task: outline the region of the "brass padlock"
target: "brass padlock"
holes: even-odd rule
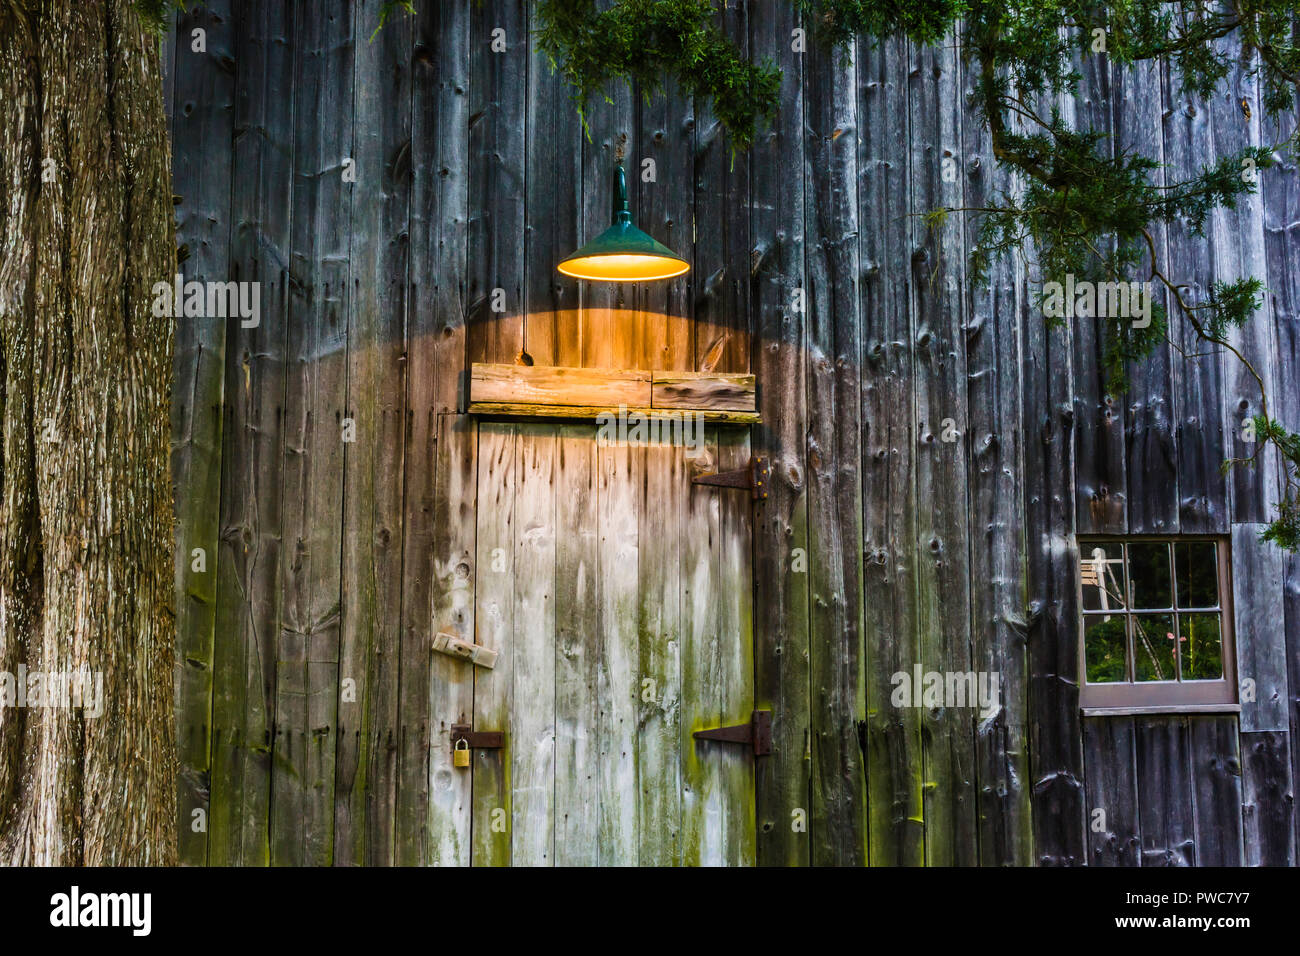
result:
[[[453,766],[457,768],[466,768],[470,766],[470,749],[466,739],[460,738],[456,743],[453,752]]]

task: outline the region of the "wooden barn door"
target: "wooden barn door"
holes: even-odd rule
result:
[[[495,669],[474,668],[473,730],[506,732],[504,749],[476,751],[472,758],[472,860],[475,865],[750,865],[755,859],[754,756],[745,746],[693,740],[692,731],[747,722],[753,706],[752,575],[752,503],[747,492],[690,484],[694,473],[743,467],[750,457],[747,428],[706,428],[704,448],[692,459],[680,444],[598,444],[596,425],[485,423],[479,425],[474,640],[500,652]]]

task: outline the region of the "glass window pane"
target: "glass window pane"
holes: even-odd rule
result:
[[[1122,682],[1127,680],[1126,651],[1127,642],[1124,615],[1086,615],[1085,622],[1086,679],[1090,683]]]
[[[1083,606],[1085,610],[1107,610],[1125,607],[1125,594],[1122,544],[1116,543],[1084,542],[1080,550],[1080,572],[1082,587]]]
[[[1128,546],[1132,606],[1136,609],[1161,609],[1173,607],[1169,544],[1165,542],[1136,542]]]
[[[1179,642],[1182,659],[1182,680],[1217,680],[1223,678],[1222,644],[1220,618],[1216,612],[1195,614],[1180,614],[1179,619],[1180,636]]]
[[[1147,614],[1133,616],[1133,647],[1135,680],[1140,681],[1172,681],[1177,679],[1175,664],[1175,638],[1172,614]]]
[[[1219,606],[1217,546],[1211,542],[1191,542],[1175,544],[1175,565],[1177,582],[1178,604],[1179,608],[1209,608]]]

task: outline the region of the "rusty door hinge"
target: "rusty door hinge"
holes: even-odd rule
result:
[[[772,754],[772,718],[771,711],[763,710],[752,711],[751,719],[748,723],[693,732],[693,738],[729,743],[749,744],[755,756],[764,756]]]
[[[502,749],[504,745],[504,732],[474,732],[468,724],[453,724],[451,727],[450,742],[453,751],[460,740],[465,740],[470,749]]]
[[[747,467],[733,471],[700,475],[692,478],[692,484],[709,485],[722,487],[749,488],[754,501],[768,498],[769,465],[768,459],[761,457],[752,457]]]

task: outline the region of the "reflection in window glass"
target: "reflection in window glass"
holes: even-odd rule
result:
[[[1136,542],[1128,545],[1129,571],[1132,605],[1136,609],[1162,609],[1172,607],[1170,556],[1169,544],[1165,542]]]
[[[1103,683],[1127,681],[1126,651],[1127,641],[1124,615],[1087,615],[1085,619],[1085,648],[1087,668],[1087,681],[1091,683]]]
[[[1124,596],[1126,589],[1124,583],[1123,548],[1119,543],[1094,543],[1087,547],[1081,555],[1080,571],[1081,575],[1083,604],[1084,610],[1105,610],[1120,609],[1126,606]]]
[[[1134,672],[1136,681],[1171,681],[1177,679],[1175,659],[1177,639],[1174,631],[1172,615],[1168,614],[1133,615]]]
[[[1218,606],[1218,575],[1216,546],[1211,542],[1193,542],[1175,544],[1175,569],[1177,582],[1178,604],[1179,608],[1212,608]]]
[[[1216,680],[1223,678],[1222,655],[1222,643],[1219,614],[1213,613],[1201,614],[1193,613],[1179,614],[1180,639],[1179,643],[1182,660],[1182,680]]]

